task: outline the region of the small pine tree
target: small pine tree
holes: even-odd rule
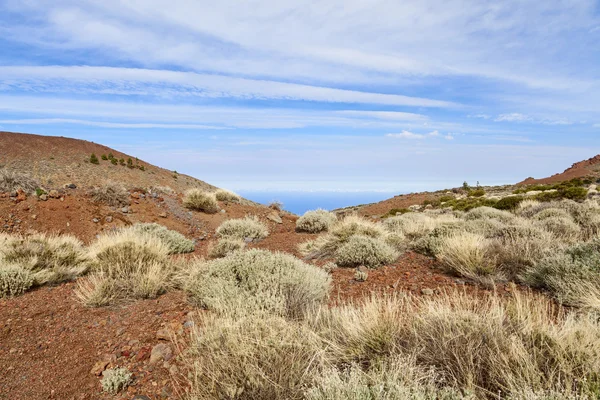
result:
[[[133,161],[131,158],[128,158],[127,161],[127,167],[130,168],[134,168]]]
[[[119,158],[119,164],[124,165],[125,165],[125,161],[122,157],[120,160]]]
[[[107,155],[103,154],[101,156],[102,161],[103,160],[108,160],[108,159]]]
[[[111,158],[110,160],[113,165],[117,165],[118,163],[117,159],[115,158]]]
[[[95,164],[99,164],[99,160],[95,154],[93,152],[90,157],[90,163]]]
[[[462,186],[463,188],[463,189],[468,191],[469,189],[470,191],[470,187],[469,185],[465,180]]]
[[[108,159],[113,159],[114,157],[112,153],[109,153],[108,155]]]

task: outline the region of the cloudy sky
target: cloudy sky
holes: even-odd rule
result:
[[[218,185],[240,190],[411,190],[457,186],[465,180],[493,184],[552,174],[579,160],[600,153],[600,2],[591,0],[500,0],[394,0],[247,1],[159,0],[0,0],[0,129],[81,138],[113,146],[155,164],[190,174]]]

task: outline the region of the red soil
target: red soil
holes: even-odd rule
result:
[[[575,163],[569,168],[564,171],[565,172],[555,174],[549,177],[540,179],[528,178],[518,184],[548,184],[557,183],[573,179],[600,175],[600,155],[596,155],[595,157],[579,162]]]

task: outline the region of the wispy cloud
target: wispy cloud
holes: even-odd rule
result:
[[[404,139],[423,139],[441,137],[439,131],[435,130],[425,134],[418,134],[405,130],[401,131],[403,132],[397,133],[388,133],[384,136],[388,137]],[[451,140],[455,138],[452,135],[448,134],[442,137],[446,139]]]

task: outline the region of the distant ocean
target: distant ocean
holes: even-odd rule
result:
[[[320,208],[331,210],[344,207],[376,202],[384,200],[399,194],[398,192],[344,192],[322,191],[309,192],[295,191],[280,192],[260,191],[245,191],[241,190],[236,192],[243,197],[262,204],[267,204],[273,201],[278,201],[282,203],[285,210],[301,215],[306,211]]]

